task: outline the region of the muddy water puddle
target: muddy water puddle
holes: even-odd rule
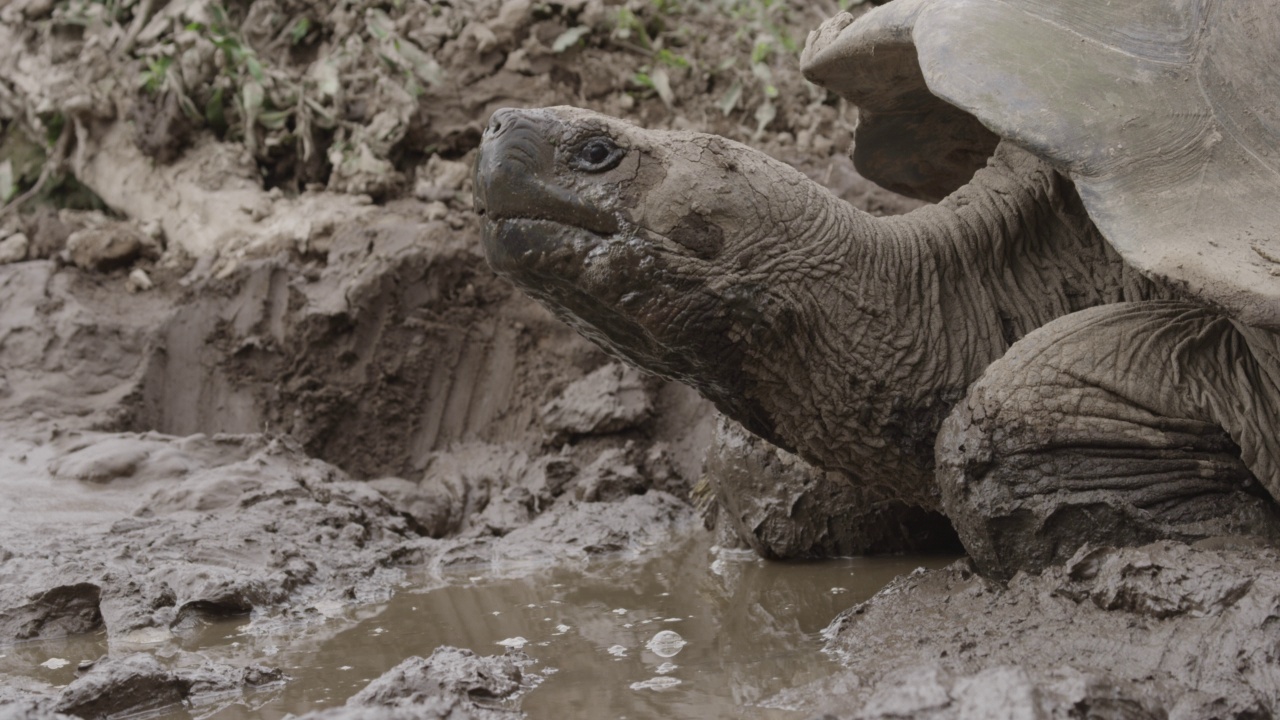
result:
[[[802,708],[778,707],[774,694],[827,676],[838,667],[821,651],[821,631],[838,612],[871,596],[891,579],[920,567],[941,567],[949,557],[858,558],[798,564],[765,562],[746,552],[715,552],[707,538],[690,538],[667,554],[641,561],[603,560],[584,568],[552,568],[508,578],[487,577],[475,568],[432,578],[419,578],[386,604],[366,607],[307,627],[265,633],[245,619],[209,624],[186,634],[178,644],[188,653],[175,653],[172,646],[152,646],[159,658],[198,657],[243,664],[253,660],[283,669],[293,680],[281,686],[224,702],[164,714],[176,718],[277,718],[341,704],[372,680],[412,655],[429,656],[438,645],[453,645],[487,656],[518,648],[535,661],[524,669],[540,678],[518,705],[532,718],[792,718],[806,716]],[[24,664],[25,675],[61,685],[74,677],[76,661],[105,653],[105,638],[91,638],[10,648],[7,673]],[[50,657],[70,661],[43,665]]]

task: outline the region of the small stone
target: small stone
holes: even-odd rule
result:
[[[448,208],[443,202],[435,201],[427,204],[424,209],[424,213],[426,220],[430,221],[443,220],[448,214]]]
[[[28,20],[35,20],[44,18],[50,15],[54,8],[55,4],[54,0],[28,0],[22,7],[22,12]]]
[[[86,227],[71,234],[67,241],[66,252],[69,260],[78,267],[88,270],[108,270],[130,264],[147,250],[153,248],[153,243],[132,225],[122,222],[108,222],[95,227]]]
[[[154,285],[148,274],[142,268],[135,268],[129,275],[126,281],[126,288],[128,292],[133,293],[152,289]]]
[[[19,262],[26,259],[30,244],[26,235],[22,233],[17,233],[6,238],[0,241],[0,264],[5,264]]]
[[[157,220],[150,220],[145,222],[141,225],[141,229],[144,234],[151,239],[162,243],[164,238],[164,232],[162,224]]]

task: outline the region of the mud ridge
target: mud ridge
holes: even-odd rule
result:
[[[826,631],[827,649],[848,671],[807,692],[829,697],[830,717],[867,719],[1000,717],[1093,718],[1272,718],[1278,711],[1273,649],[1277,645],[1277,551],[1229,540],[1192,546],[1171,541],[1124,549],[1086,547],[1065,564],[1035,576],[1020,573],[1005,586],[977,575],[967,559],[943,569],[899,578],[872,599],[841,614]]]

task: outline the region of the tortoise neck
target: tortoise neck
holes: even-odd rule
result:
[[[821,278],[806,272],[787,289],[802,309],[800,326],[812,330],[794,335],[786,352],[762,358],[763,381],[777,396],[770,404],[778,435],[809,461],[854,475],[863,483],[887,485],[897,497],[924,507],[937,507],[932,474],[934,441],[942,420],[975,379],[1018,338],[1054,318],[1093,305],[1143,296],[1142,282],[1127,282],[1123,264],[1094,229],[1069,183],[1046,164],[1017,149],[1003,146],[989,166],[945,201],[902,216],[877,219],[827,194],[814,192],[809,214],[826,232],[805,231],[802,236],[826,236],[821,251],[803,247],[798,250],[823,259]],[[796,378],[797,358],[807,375]]]
[[[906,215],[875,220],[878,247],[894,271],[897,301],[893,306],[900,322],[933,353],[946,359],[944,384],[966,386],[1023,335],[1061,316],[1096,305],[1151,297],[1155,292],[1151,284],[1129,269],[1104,239],[1086,213],[1071,183],[1045,162],[1009,144],[1001,145],[987,167],[979,171],[970,182],[942,201]]]
[[[965,387],[1017,339],[1054,318],[1097,302],[1073,303],[1072,298],[1096,294],[1083,287],[1064,287],[1097,274],[1098,267],[1088,263],[1106,247],[1076,200],[1070,184],[1045,163],[1013,147],[1002,147],[987,167],[977,173],[970,182],[940,202],[905,215],[877,220],[878,244],[892,270],[897,300],[893,305],[899,322],[933,355],[943,358],[935,384]],[[1070,274],[1065,265],[1079,265]]]

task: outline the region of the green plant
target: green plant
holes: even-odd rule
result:
[[[168,70],[173,61],[172,57],[165,56],[157,58],[150,58],[146,59],[147,67],[142,73],[139,80],[141,87],[148,93],[154,95],[158,94],[166,87]]]
[[[372,9],[367,12],[366,22],[368,30],[378,43],[378,51],[380,58],[392,68],[401,73],[405,89],[416,97],[422,93],[422,85],[437,85],[443,81],[443,73],[438,63],[414,43],[398,35],[395,28],[395,24],[383,10]]]
[[[290,26],[288,33],[291,45],[298,45],[305,39],[309,32],[311,27],[311,23],[310,19],[304,16],[296,19],[294,23]]]
[[[615,27],[613,33],[613,38],[626,42],[632,42],[640,48],[647,51],[652,49],[652,40],[644,22],[631,10],[624,6],[618,9],[615,20]]]
[[[657,94],[670,106],[676,97],[671,87],[690,77],[701,78],[695,81],[716,88],[719,95],[717,106],[726,117],[742,111],[754,119],[758,136],[776,118],[779,89],[775,82],[774,66],[779,63],[793,61],[801,48],[792,32],[791,6],[782,0],[710,0],[678,2],[671,0],[650,0],[646,5],[633,0],[617,10],[611,38],[644,56],[630,80],[637,92]],[[711,13],[730,18],[736,29],[730,41],[731,52],[712,65],[704,60],[701,68],[696,50],[707,45],[704,39],[690,37],[695,23],[686,22],[687,15]],[[723,44],[711,43],[717,49],[724,48]]]

